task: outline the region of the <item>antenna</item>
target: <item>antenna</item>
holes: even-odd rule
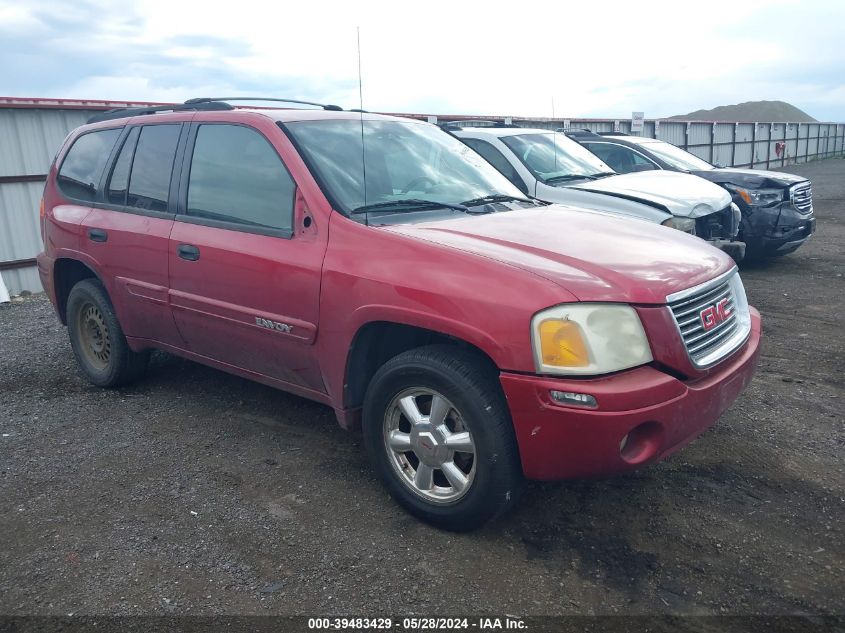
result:
[[[554,156],[554,162],[555,170],[557,170],[558,163],[557,160],[557,148],[556,131],[552,131],[552,136]],[[552,95],[551,100],[552,120],[554,125],[555,114],[554,101],[554,95]]]
[[[362,163],[363,183],[364,205],[367,205],[367,187],[366,164],[364,138],[363,102],[362,89],[361,56],[360,33],[360,26],[356,27],[357,37],[358,70],[359,88],[359,99],[360,121],[362,148]],[[365,220],[368,224],[368,215],[365,213]]]

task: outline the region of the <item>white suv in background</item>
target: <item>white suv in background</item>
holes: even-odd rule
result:
[[[444,128],[477,152],[527,195],[547,202],[560,203],[654,222],[696,235],[727,252],[737,261],[743,259],[745,244],[736,240],[741,214],[728,192],[713,183],[693,175],[664,171],[655,171],[618,174],[593,154],[563,134],[546,129],[526,128],[511,125],[469,122],[443,124]]]

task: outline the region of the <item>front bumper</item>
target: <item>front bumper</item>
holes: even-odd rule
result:
[[[703,378],[689,381],[682,381],[651,366],[645,366],[594,379],[563,379],[502,373],[500,378],[510,409],[525,476],[530,479],[547,480],[592,476],[623,471],[660,460],[684,446],[712,425],[740,394],[751,380],[758,360],[761,324],[759,312],[751,308],[752,324],[750,337],[739,350]],[[557,404],[551,399],[550,390],[590,394],[595,397],[598,407],[591,409]]]
[[[741,227],[742,239],[746,242],[748,254],[756,257],[765,256],[782,255],[792,252],[802,245],[816,230],[816,219],[812,212],[805,214],[800,212],[788,201],[772,207],[759,207],[743,208],[743,217]]]
[[[727,253],[738,263],[745,257],[746,245],[737,239],[742,217],[739,207],[733,201],[729,206],[722,210],[696,219],[696,235],[707,241],[715,247]]]
[[[772,234],[763,236],[761,242],[761,248],[764,254],[771,255],[784,255],[793,252],[803,244],[816,230],[816,221],[814,217],[804,218],[794,224],[784,225],[779,225]]]
[[[710,242],[712,245],[728,254],[734,261],[738,263],[744,259],[746,251],[746,244],[740,241],[718,240],[711,240]]]

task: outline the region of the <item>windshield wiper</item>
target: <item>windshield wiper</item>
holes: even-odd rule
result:
[[[596,176],[591,175],[579,174],[566,174],[568,175],[563,175],[551,177],[544,180],[545,183],[548,184],[572,180],[579,180],[583,179],[590,180],[595,180]]]
[[[465,205],[410,198],[363,205],[352,210],[351,214],[364,214],[373,211],[408,210],[409,211],[430,209],[437,208],[447,208],[465,212],[469,210]]]
[[[496,202],[506,202],[515,201],[532,203],[533,201],[527,198],[514,196],[503,194],[491,194],[493,195],[484,196],[464,201],[460,204],[469,207]]]
[[[608,176],[619,175],[615,172],[610,171],[608,172],[599,172],[592,174],[593,179],[594,178],[600,178]]]

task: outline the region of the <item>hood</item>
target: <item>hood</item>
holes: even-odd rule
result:
[[[719,168],[710,170],[693,173],[714,183],[727,183],[751,189],[772,188],[786,188],[798,183],[808,181],[805,177],[786,173],[751,169],[727,168]]]
[[[385,226],[381,229],[463,251],[520,268],[557,284],[580,300],[664,305],[667,295],[705,282],[731,269],[735,265],[730,257],[699,238],[659,225],[561,205],[550,206],[475,216],[465,216],[430,222]]]
[[[663,207],[675,216],[686,217],[700,217],[723,209],[731,203],[731,197],[725,190],[711,182],[690,174],[657,170],[659,171],[637,172],[607,177],[571,186],[574,188],[632,199]]]

